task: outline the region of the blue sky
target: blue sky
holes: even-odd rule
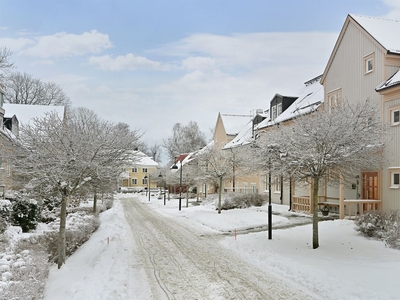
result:
[[[58,83],[72,100],[73,106],[82,106],[93,110],[103,118],[115,122],[123,122],[144,133],[143,140],[150,144],[162,144],[163,139],[172,134],[172,128],[175,123],[197,122],[203,132],[210,138],[219,112],[233,114],[249,114],[256,109],[266,109],[275,93],[292,95],[302,88],[304,82],[322,73],[347,14],[355,14],[400,19],[400,5],[398,0],[257,0],[204,0],[200,1],[188,0],[177,1],[167,0],[125,1],[71,0],[38,1],[32,0],[0,0],[0,46],[11,47],[17,71],[28,73],[43,80]]]

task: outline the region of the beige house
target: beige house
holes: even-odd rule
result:
[[[340,105],[343,98],[350,102],[368,99],[376,104],[376,108],[381,111],[382,121],[386,124],[390,124],[390,128],[393,138],[384,153],[388,160],[388,164],[383,170],[361,170],[360,175],[354,181],[359,181],[360,191],[356,198],[366,200],[365,203],[380,202],[383,210],[400,209],[399,173],[400,169],[400,128],[399,124],[400,92],[397,74],[400,68],[400,21],[353,15],[348,15],[338,38],[321,79],[321,83],[324,87],[325,99],[325,109],[329,109],[335,105]],[[354,191],[344,190],[343,199],[354,199]],[[332,192],[337,195],[337,191],[328,191],[328,196]],[[372,208],[379,208],[381,205],[376,205]]]
[[[147,156],[143,153],[139,151],[134,151],[132,154],[132,163],[127,164],[124,168],[122,173],[120,176],[119,184],[122,191],[130,191],[135,192],[146,191],[149,187],[152,191],[157,188],[157,177],[158,163],[153,160],[152,158]]]

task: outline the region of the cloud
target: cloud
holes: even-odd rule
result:
[[[15,39],[9,38],[0,38],[0,45],[10,48],[12,52],[18,51],[30,45],[35,44],[35,43],[32,39],[22,38]]]
[[[94,56],[89,59],[89,63],[98,67],[103,70],[109,70],[113,71],[128,70],[147,69],[151,69],[158,70],[165,69],[160,62],[150,60],[144,57],[139,56],[135,56],[131,53],[124,56],[120,55],[115,58],[109,55],[101,56]]]
[[[397,0],[382,0],[384,4],[390,7],[390,11],[383,17],[390,19],[400,20],[400,2]]]
[[[182,61],[182,66],[184,69],[193,70],[208,70],[213,69],[217,66],[216,65],[215,59],[214,59],[210,57],[190,57],[183,60]]]
[[[47,58],[52,57],[57,57],[78,56],[88,54],[98,53],[107,48],[113,47],[107,34],[98,33],[95,29],[89,32],[85,32],[79,35],[63,32],[57,33],[53,35],[37,37],[35,45],[21,52],[21,54],[28,56]]]
[[[213,59],[216,66],[225,67],[239,66],[241,67],[252,68],[256,65],[264,64],[299,63],[306,57],[308,61],[313,61],[321,59],[321,55],[325,55],[327,47],[331,49],[337,37],[337,33],[321,32],[267,32],[263,33],[234,34],[229,36],[225,36],[210,34],[195,34],[181,40],[152,51],[156,53],[169,56],[191,57],[207,57]],[[185,67],[185,60],[183,63]]]
[[[35,67],[33,66],[46,65],[53,65],[54,63],[54,61],[52,60],[47,59],[49,60],[37,60],[30,63],[30,67],[31,66]]]

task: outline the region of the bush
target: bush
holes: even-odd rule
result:
[[[36,201],[31,199],[27,200],[23,199],[18,199],[13,203],[12,208],[13,212],[12,213],[12,220],[14,224],[20,226],[23,232],[28,232],[29,230],[36,229],[37,224],[40,219],[40,209]]]
[[[375,212],[366,213],[358,217],[355,222],[356,226],[356,230],[360,232],[364,236],[374,238],[385,241],[386,246],[396,249],[400,249],[400,234],[399,215],[399,211],[383,212],[373,211]]]
[[[267,199],[265,195],[255,194],[243,194],[241,195],[230,195],[230,196],[223,199],[222,203],[221,208],[225,210],[239,208],[245,208],[253,206],[261,206],[266,203]]]

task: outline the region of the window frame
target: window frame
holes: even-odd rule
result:
[[[131,178],[131,184],[133,185],[137,185],[137,178]]]
[[[390,184],[389,188],[392,189],[399,189],[400,187],[400,168],[393,168],[389,170],[390,180]]]
[[[390,125],[392,126],[396,126],[400,125],[400,106],[398,106],[390,108],[390,116],[389,114],[390,120]],[[395,116],[393,115],[397,112],[398,114],[398,118],[399,120],[395,122],[394,120]]]
[[[148,173],[148,168],[146,167],[147,168],[143,167],[142,169],[142,173]]]
[[[340,107],[342,104],[342,89],[340,88],[338,88],[327,93],[327,100],[328,112],[330,112],[330,113],[334,111],[336,107]],[[332,99],[335,103],[333,105],[332,103]]]
[[[138,172],[138,168],[136,167],[132,167],[131,169],[131,173],[137,173]]]
[[[364,75],[370,74],[373,73],[375,68],[374,67],[374,53],[371,53],[365,56],[364,57]],[[369,69],[369,62],[371,62],[371,69]]]

